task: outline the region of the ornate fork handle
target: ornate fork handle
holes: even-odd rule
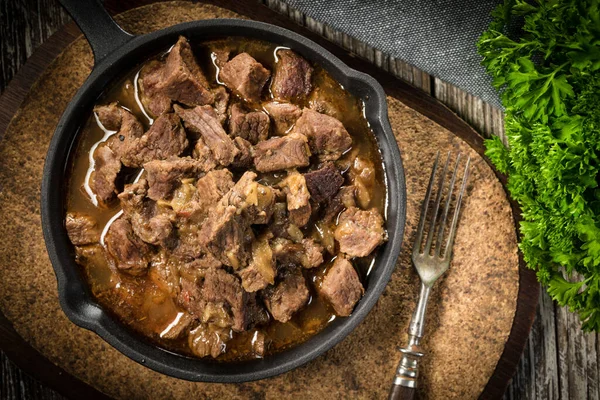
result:
[[[422,284],[417,306],[413,314],[409,328],[409,344],[404,348],[400,349],[403,355],[397,369],[393,385],[411,389],[403,391],[409,395],[417,386],[419,362],[421,358],[424,354],[420,345],[420,341],[423,336],[426,309],[432,287]],[[390,399],[396,399],[399,397],[394,397],[393,388],[390,394]],[[400,398],[413,398],[404,396]]]

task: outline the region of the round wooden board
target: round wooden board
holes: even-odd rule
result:
[[[238,385],[212,385],[179,381],[150,371],[125,358],[90,332],[77,328],[67,320],[58,307],[54,277],[43,245],[39,223],[39,182],[46,147],[66,102],[85,78],[93,62],[83,38],[68,46],[79,35],[72,23],[56,34],[34,54],[0,99],[0,214],[9,221],[0,230],[4,243],[0,247],[0,309],[8,318],[0,314],[0,346],[18,365],[68,397],[104,397],[99,390],[117,397],[137,398],[149,393],[172,397],[199,396],[256,397],[277,396],[294,393],[304,397],[384,397],[399,356],[396,346],[404,343],[406,329],[415,300],[418,282],[410,264],[409,249],[433,154],[438,150],[459,150],[472,156],[475,162],[455,251],[455,259],[447,277],[437,287],[429,313],[426,346],[428,353],[423,371],[424,398],[500,398],[518,362],[534,318],[538,289],[533,272],[526,269],[517,255],[515,221],[501,184],[481,155],[483,148],[480,136],[436,100],[366,63],[349,56],[346,52],[253,1],[222,0],[203,4],[178,2],[158,4],[128,12],[118,19],[125,27],[136,34],[191,19],[240,16],[277,24],[299,32],[327,48],[351,66],[375,76],[389,94],[390,118],[402,152],[407,175],[409,212],[403,253],[388,288],[365,322],[343,343],[310,364],[280,377],[257,383]],[[142,5],[141,1],[108,2],[108,8],[114,13]]]

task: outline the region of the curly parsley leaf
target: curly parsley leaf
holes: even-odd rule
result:
[[[520,248],[529,267],[535,270],[539,280],[558,303],[578,313],[584,330],[600,330],[600,51],[600,0],[507,0],[493,12],[493,21],[477,42],[485,66],[501,96],[505,110],[505,129],[508,147],[498,138],[488,140],[486,154],[499,170],[508,176],[508,190],[521,207],[522,213]],[[518,34],[513,33],[518,24]]]

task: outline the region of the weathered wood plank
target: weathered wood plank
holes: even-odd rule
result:
[[[0,92],[5,88],[8,82],[14,75],[19,68],[39,45],[62,25],[69,21],[69,17],[58,4],[56,0],[21,0],[19,1],[0,1]]]
[[[41,400],[62,400],[66,398],[42,385],[37,381],[28,375],[24,373],[9,360],[2,351],[0,354],[0,399],[5,400],[28,400],[32,399]]]
[[[554,317],[555,305],[544,289],[540,289],[540,299],[534,324],[518,369],[504,396],[504,400],[521,399],[539,399],[556,400],[560,399],[559,392],[559,381],[557,365],[556,338],[556,322]]]

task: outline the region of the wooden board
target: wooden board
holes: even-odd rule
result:
[[[459,137],[465,140],[480,153],[482,148],[479,136],[447,109],[431,98],[377,70],[370,65],[351,58],[330,44],[315,36],[295,28],[315,40],[319,41],[346,61],[350,65],[373,75],[385,86],[391,96],[401,99],[403,103],[426,115],[439,124],[447,128]],[[503,353],[484,392],[483,397],[491,396],[496,397],[500,396],[508,379],[513,372],[531,323],[537,297],[537,286],[531,273],[520,268],[519,300],[512,329]],[[38,52],[24,69],[22,74],[13,82],[0,102],[2,113],[0,123],[0,132],[4,132],[6,126],[20,103],[19,96],[23,95],[56,54],[75,36],[76,30],[71,26],[52,39],[49,43],[56,47],[44,46],[48,52],[37,58]],[[285,19],[265,9],[261,9],[254,3],[235,3],[235,10],[249,17],[283,25],[290,25]],[[414,117],[424,124],[423,133],[438,132],[439,128],[434,124],[429,124],[419,116],[414,116],[399,103],[391,99],[389,103],[400,110],[396,115]],[[62,379],[68,374],[58,371],[54,377],[52,367],[44,368],[48,375],[46,380],[50,382],[61,391],[72,384]],[[13,334],[11,339],[3,340],[2,347],[7,350],[11,347],[16,350],[9,354],[14,360],[17,355],[23,356],[24,352],[19,352],[18,335]],[[402,328],[396,325],[398,345],[403,339]],[[139,20],[128,21],[133,24],[133,29],[141,29]],[[226,7],[232,8],[234,2],[218,2]],[[401,118],[393,122],[395,127],[404,125]],[[57,119],[61,110],[50,110]],[[39,375],[39,370],[33,366],[28,369]],[[89,389],[77,388],[70,395]],[[397,359],[397,352],[393,351],[395,359],[390,360],[393,365]],[[406,319],[409,312],[405,311],[402,318]],[[405,275],[409,265],[403,265]],[[1,326],[10,326],[5,320]],[[388,380],[381,382],[387,388]],[[76,77],[76,79],[83,79],[85,75]],[[134,4],[124,4],[129,7]],[[413,126],[408,123],[403,126]],[[476,353],[469,356],[476,357]]]

